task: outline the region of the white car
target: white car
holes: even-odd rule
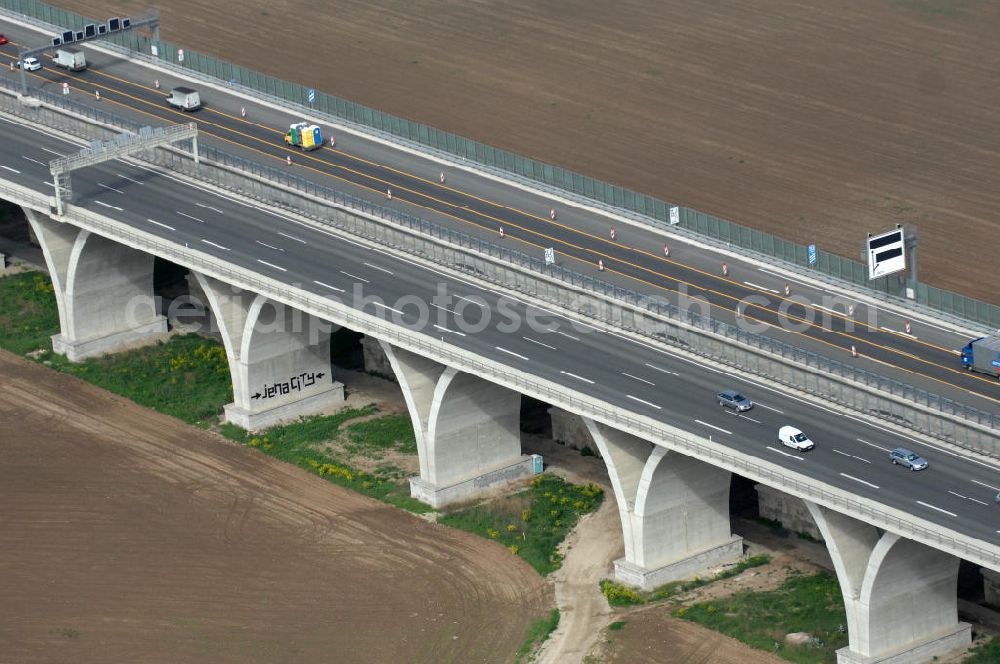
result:
[[[19,61],[18,65],[24,69],[28,71],[35,71],[39,70],[43,67],[40,62],[37,58],[33,57],[26,57],[23,61]]]
[[[780,428],[778,434],[778,441],[783,445],[801,451],[807,451],[813,449],[815,445],[802,431],[794,427],[785,425]]]

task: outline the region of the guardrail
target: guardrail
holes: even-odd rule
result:
[[[389,323],[374,315],[353,309],[329,297],[323,297],[277,280],[265,277],[200,251],[165,242],[153,235],[124,225],[82,208],[68,206],[64,219],[82,228],[139,250],[160,256],[178,264],[239,287],[255,292],[318,317],[364,333],[571,412],[587,417],[735,473],[859,519],[876,526],[995,570],[1000,570],[1000,548],[922,519],[907,512],[868,500],[766,461],[757,459],[708,439],[702,438],[563,386],[466,351],[431,336]],[[52,198],[0,179],[0,194],[6,199],[47,214],[55,203]]]
[[[1000,415],[989,413],[884,376],[682,309],[671,303],[555,265],[550,266],[536,258],[296,176],[292,174],[201,145],[201,164],[196,164],[182,150],[150,150],[144,154],[146,161],[310,218],[322,224],[456,268],[563,308],[572,315],[582,315],[662,343],[768,378],[787,387],[819,397],[859,413],[890,421],[981,454],[1000,456]],[[92,140],[110,132],[116,123],[136,132],[138,125],[47,92],[37,91],[40,105],[29,105],[0,94],[0,108]],[[55,108],[84,112],[90,120],[105,123],[106,128],[57,112]]]
[[[310,104],[307,86],[289,82],[186,48],[183,62],[178,61],[178,46],[130,31],[111,36],[103,45],[114,49],[126,57],[137,58],[181,75],[235,88],[261,98],[376,136],[452,161],[456,159],[474,162],[478,168],[546,192],[621,215],[667,232],[675,232],[719,248],[734,249],[839,287],[863,292],[876,299],[918,310],[987,333],[1000,327],[1000,307],[923,283],[917,285],[915,302],[900,296],[902,282],[894,275],[869,282],[863,263],[818,249],[816,266],[809,267],[807,247],[776,236],[671,203],[559,167],[544,163],[315,90]],[[93,20],[37,0],[0,0],[0,6],[20,19],[57,34],[70,27],[78,30]],[[670,224],[670,207],[678,207],[678,225]],[[155,45],[157,56],[150,54]]]

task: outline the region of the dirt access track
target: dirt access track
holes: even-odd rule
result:
[[[70,377],[0,351],[0,569],[4,570],[0,606],[0,662],[270,663],[275,662],[509,662],[527,634],[528,624],[554,606],[550,589],[526,563],[493,542],[436,525],[328,483],[301,470],[150,411]]]
[[[754,227],[857,259],[865,233],[891,229],[896,222],[919,225],[922,280],[1000,304],[1000,297],[983,276],[1000,271],[997,251],[959,251],[955,239],[996,243],[1000,234],[1000,38],[1000,3],[977,0],[830,0],[826,2],[659,0],[502,0],[494,3],[457,0],[343,0],[321,5],[305,0],[245,0],[235,13],[231,4],[192,0],[54,0],[57,4],[95,18],[159,8],[163,38],[255,69]]]

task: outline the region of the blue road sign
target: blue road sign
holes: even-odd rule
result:
[[[307,93],[308,100],[310,104],[314,103],[316,98],[316,93],[315,89],[309,89]]]
[[[808,261],[810,265],[815,265],[817,261],[816,245],[811,243],[808,247]]]

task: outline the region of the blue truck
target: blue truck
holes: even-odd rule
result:
[[[970,341],[963,349],[961,355],[962,364],[966,370],[984,373],[1000,379],[1000,337],[984,337]]]

